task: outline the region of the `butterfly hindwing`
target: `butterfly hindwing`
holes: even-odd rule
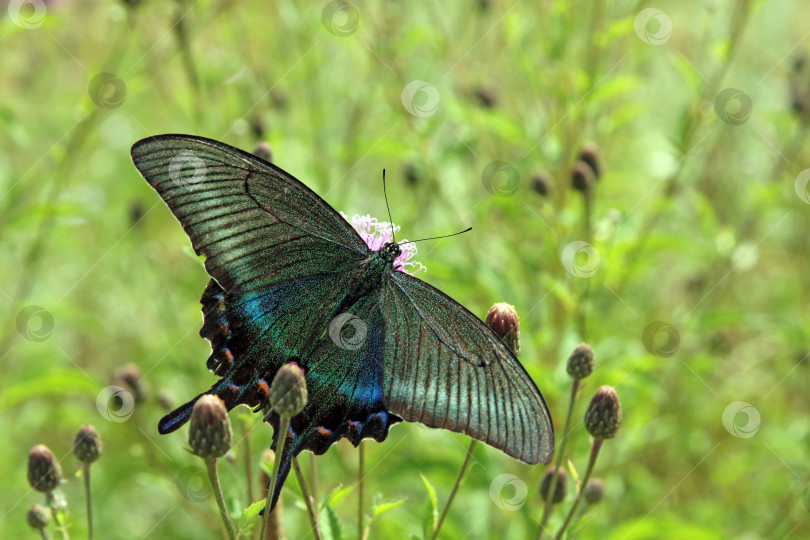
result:
[[[386,351],[383,386],[385,402],[390,411],[407,420],[466,434],[527,463],[550,462],[553,452],[553,426],[545,403],[534,383],[507,346],[479,319],[444,293],[410,275],[394,272],[386,285],[382,306],[388,326],[386,336]]]

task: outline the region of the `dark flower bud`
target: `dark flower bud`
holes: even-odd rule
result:
[[[264,121],[260,115],[257,114],[252,116],[250,124],[253,135],[260,140],[264,137],[265,131]]]
[[[135,226],[141,221],[145,214],[143,204],[139,201],[134,201],[131,205],[129,211],[130,222],[130,226]]]
[[[44,529],[49,523],[51,516],[49,509],[40,504],[34,504],[29,509],[26,516],[27,522],[31,528],[38,530]]]
[[[486,323],[504,342],[512,351],[515,355],[519,355],[519,318],[517,313],[515,307],[507,303],[501,302],[493,305],[490,309],[486,317]]]
[[[618,395],[614,388],[610,386],[601,386],[596,392],[589,405],[584,418],[584,422],[587,430],[595,439],[599,440],[613,438],[621,425],[622,417],[621,408]]]
[[[475,90],[474,94],[477,101],[480,106],[487,109],[491,109],[495,106],[497,101],[497,97],[494,90],[490,87],[480,87]]]
[[[195,404],[191,415],[189,433],[189,443],[193,452],[197,455],[204,458],[219,458],[226,454],[230,448],[232,437],[232,430],[225,405],[221,398],[212,394],[205,394]]]
[[[598,146],[593,142],[588,142],[583,145],[579,156],[579,160],[589,165],[594,175],[594,179],[599,179],[602,173]]]
[[[551,504],[557,504],[563,501],[567,494],[567,483],[566,485],[567,476],[563,467],[558,467],[555,474],[554,467],[550,467],[546,472],[541,482],[540,491],[541,496],[544,501],[548,500],[552,482],[556,474],[557,479],[553,494]]]
[[[604,493],[604,482],[601,478],[595,477],[588,481],[583,494],[585,501],[590,504],[596,504],[602,500]]]
[[[409,185],[414,185],[419,181],[420,175],[418,168],[414,163],[406,163],[404,170],[404,176],[406,180]]]
[[[591,346],[585,342],[576,347],[568,359],[566,368],[569,375],[574,379],[582,379],[591,374],[594,368],[594,352]]]
[[[291,418],[303,410],[307,402],[307,388],[303,370],[294,362],[290,362],[279,369],[272,382],[269,393],[269,406],[281,416]]]
[[[572,185],[574,189],[584,193],[589,191],[592,187],[595,181],[595,177],[590,165],[581,160],[576,162],[572,171]]]
[[[75,456],[80,462],[88,464],[97,460],[101,453],[102,449],[102,442],[96,429],[90,425],[85,425],[77,432],[74,443],[73,450]]]
[[[549,193],[551,185],[551,180],[546,172],[539,172],[532,177],[530,182],[531,188],[541,196],[545,196]]]
[[[58,487],[62,479],[62,471],[60,466],[50,449],[44,445],[37,445],[29,452],[27,474],[29,483],[35,490],[47,493],[52,491]]]
[[[253,151],[254,155],[268,162],[272,163],[273,158],[273,154],[272,149],[269,143],[265,141],[260,141],[257,145]]]
[[[139,367],[132,363],[128,363],[117,370],[114,375],[113,380],[113,385],[118,386],[130,391],[134,399],[135,403],[142,403],[147,394],[147,389],[145,380]]]

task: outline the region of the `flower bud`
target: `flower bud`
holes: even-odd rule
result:
[[[591,374],[594,368],[594,352],[591,346],[585,342],[576,347],[568,359],[566,369],[568,374],[574,379],[582,379]]]
[[[273,158],[273,154],[272,149],[269,143],[265,141],[260,141],[257,145],[253,151],[253,154],[263,160],[272,163]]]
[[[557,478],[553,493],[551,504],[557,504],[563,501],[567,494],[567,486],[566,484],[567,476],[563,467],[558,467],[556,473]],[[540,491],[541,496],[544,501],[548,500],[552,482],[555,475],[554,467],[550,467],[546,472],[541,482]]]
[[[490,309],[486,317],[486,323],[504,342],[512,351],[515,355],[519,355],[519,318],[517,313],[515,307],[507,303],[501,302],[493,305]]]
[[[478,103],[482,108],[491,109],[497,104],[497,95],[492,87],[483,86],[475,89],[474,94]]]
[[[132,363],[128,363],[117,370],[114,375],[113,380],[113,385],[121,387],[128,390],[132,393],[135,403],[142,403],[147,395],[147,388],[145,380],[139,367]]]
[[[250,124],[252,132],[255,137],[260,139],[264,137],[265,131],[265,125],[263,119],[259,114],[254,114],[251,119]]]
[[[572,171],[572,185],[575,190],[585,193],[591,190],[592,187],[595,182],[595,176],[593,171],[589,165],[582,160],[576,162]]]
[[[613,438],[621,424],[622,418],[621,408],[618,395],[614,388],[610,386],[601,386],[596,392],[589,405],[584,418],[584,422],[587,430],[595,439],[599,440]]]
[[[589,165],[594,175],[594,179],[598,180],[602,173],[598,146],[593,142],[588,142],[583,145],[579,156],[579,160]]]
[[[542,196],[546,196],[550,192],[551,181],[548,174],[545,172],[540,172],[531,177],[531,188],[537,193]]]
[[[49,523],[51,516],[49,509],[40,504],[33,504],[29,509],[26,516],[27,522],[31,528],[38,530],[44,529]]]
[[[231,446],[232,430],[225,405],[221,398],[212,394],[205,394],[195,404],[191,414],[189,433],[189,443],[193,452],[197,455],[204,458],[219,458],[226,454]]]
[[[604,493],[604,482],[601,478],[595,477],[588,481],[583,494],[585,501],[590,504],[596,504],[602,500]]]
[[[271,384],[269,395],[269,406],[281,416],[291,418],[303,410],[307,402],[307,388],[303,370],[293,361],[281,367],[277,372]]]
[[[406,164],[404,168],[404,176],[407,183],[412,186],[418,183],[421,176],[420,171],[416,164],[411,162]]]
[[[77,432],[74,443],[73,450],[74,454],[79,461],[83,463],[89,464],[97,460],[101,453],[102,449],[102,442],[96,429],[90,425],[85,425]]]
[[[29,483],[35,490],[46,493],[50,492],[58,487],[62,479],[62,471],[60,466],[50,449],[44,445],[37,445],[29,452],[27,474]]]

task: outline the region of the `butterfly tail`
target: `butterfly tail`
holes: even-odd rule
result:
[[[158,430],[160,434],[167,434],[176,430],[186,423],[190,418],[194,406],[198,399],[206,393],[202,393],[195,397],[193,399],[164,416],[160,421],[158,425]]]

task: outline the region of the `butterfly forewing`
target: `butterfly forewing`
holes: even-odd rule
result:
[[[358,261],[370,250],[345,220],[318,196],[301,183],[280,169],[249,154],[215,141],[184,135],[163,135],[138,141],[132,148],[133,161],[143,176],[165,201],[188,234],[197,253],[206,256],[206,268],[225,290],[259,290],[277,283],[329,270],[334,261]]]

